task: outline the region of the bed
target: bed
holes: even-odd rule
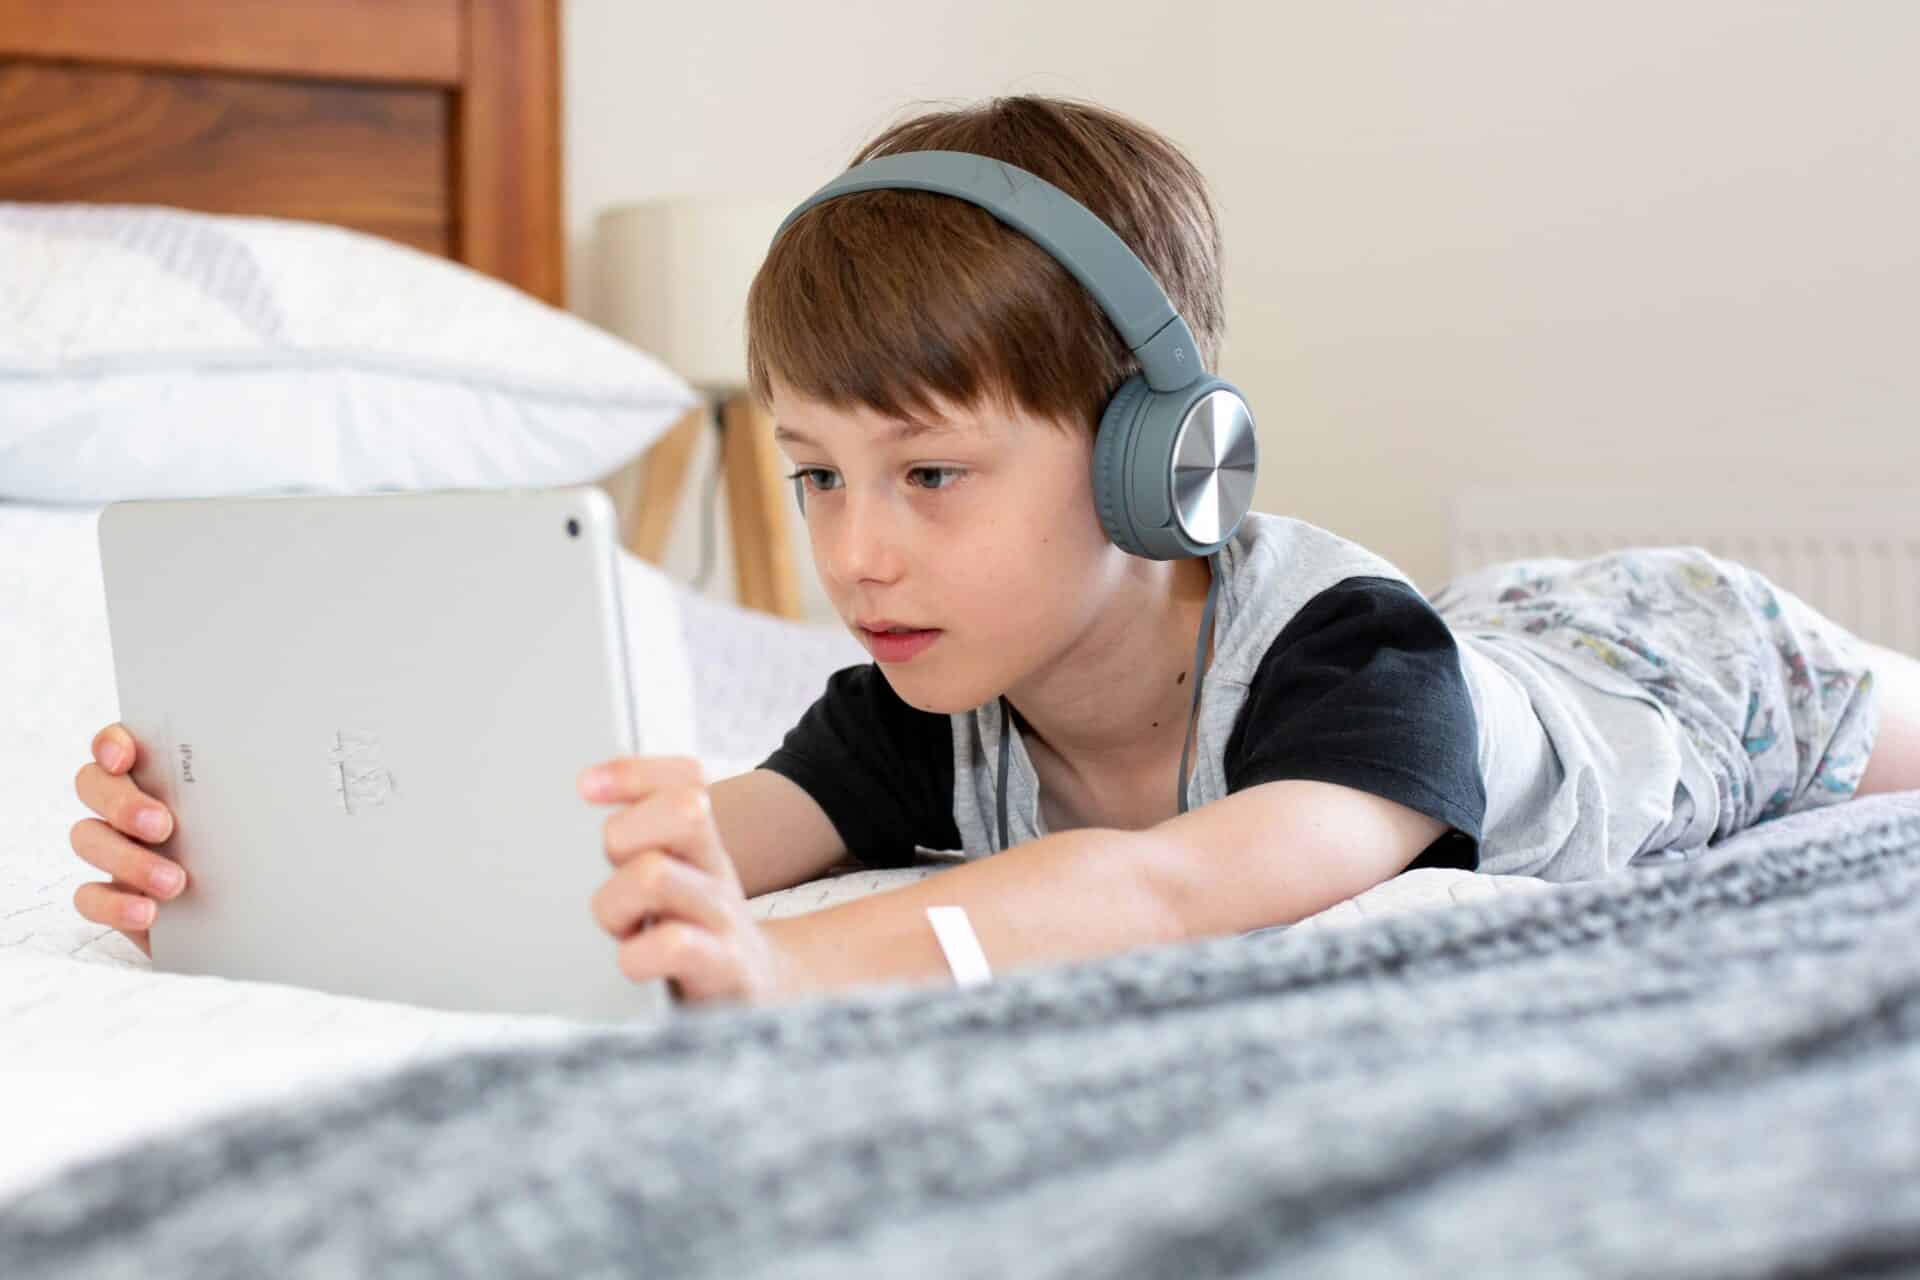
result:
[[[0,686],[12,715],[0,742],[0,1275],[725,1274],[1227,1275],[1280,1267],[1356,1276],[1473,1265],[1523,1275],[1870,1269],[1920,1258],[1920,1140],[1910,1083],[1920,1076],[1920,796],[1877,797],[1747,831],[1698,861],[1576,886],[1441,870],[1413,871],[1293,926],[1017,974],[969,991],[885,988],[785,1009],[704,1009],[644,1028],[444,1012],[264,984],[155,973],[131,943],[78,917],[72,891],[93,874],[70,851],[74,770],[116,706],[91,504],[0,501]],[[0,0],[0,201],[126,202],[337,223],[452,259],[549,302],[561,302],[555,5],[549,0],[217,0],[157,4]],[[678,622],[687,709],[685,747],[719,777],[762,759],[834,670],[865,655],[846,634],[707,599],[625,551],[620,566],[628,605]],[[939,873],[930,862],[875,872],[848,867],[752,904],[770,918]]]

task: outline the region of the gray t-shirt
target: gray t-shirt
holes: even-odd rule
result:
[[[1255,782],[1312,776],[1381,793],[1391,781],[1380,775],[1396,763],[1418,774],[1404,793],[1388,797],[1447,820],[1479,838],[1483,797],[1465,793],[1458,781],[1434,783],[1435,765],[1444,774],[1448,750],[1473,752],[1474,732],[1469,722],[1473,710],[1466,698],[1433,698],[1438,683],[1458,685],[1462,676],[1452,655],[1395,684],[1387,696],[1433,705],[1435,714],[1397,728],[1395,742],[1376,732],[1361,746],[1333,740],[1339,726],[1329,723],[1307,737],[1292,724],[1263,724],[1256,728],[1296,739],[1284,765],[1265,768],[1257,778],[1233,778],[1228,748],[1263,663],[1288,625],[1326,593],[1355,579],[1384,579],[1414,588],[1405,574],[1376,553],[1304,521],[1252,511],[1218,554],[1219,585],[1212,660],[1204,674],[1188,793],[1189,809],[1210,803]],[[990,852],[998,843],[997,766],[1002,717],[997,700],[951,718],[955,771],[954,814],[964,850]],[[1038,780],[1016,724],[1011,743],[1008,786],[1008,833],[1014,844],[1048,834],[1038,803]],[[1356,652],[1347,644],[1338,664],[1345,684],[1409,626],[1405,616],[1383,616]],[[1300,680],[1301,674],[1282,668],[1277,677],[1283,683]],[[1425,755],[1397,762],[1390,756]],[[1169,800],[1177,782],[1168,776]]]
[[[1455,634],[1396,566],[1354,542],[1298,519],[1253,512],[1220,551],[1213,658],[1205,673],[1187,798],[1191,809],[1257,783],[1291,777],[1320,778],[1382,795],[1448,822],[1452,830],[1414,862],[1565,879],[1595,877],[1626,863],[1672,821],[1681,740],[1655,700],[1607,668],[1576,674],[1577,656],[1549,652],[1522,634]],[[875,664],[836,672],[827,691],[763,765],[793,779],[822,805],[855,857],[879,865],[909,861],[915,852],[986,856],[999,848],[995,773],[1003,724],[998,699],[950,717],[921,712],[898,700]],[[1014,844],[1047,835],[1033,763],[1014,724],[1007,781],[1009,837]]]

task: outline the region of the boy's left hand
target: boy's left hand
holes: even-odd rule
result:
[[[617,961],[622,971],[636,982],[665,977],[676,997],[690,1002],[733,999],[755,1003],[784,993],[791,965],[773,938],[750,914],[742,885],[713,823],[711,803],[699,762],[691,758],[633,756],[603,762],[607,783],[593,786],[594,768],[582,772],[577,785],[588,802],[624,804],[605,824],[604,849],[617,871],[591,898],[593,918],[619,943]]]

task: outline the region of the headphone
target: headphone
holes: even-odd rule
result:
[[[1139,258],[1107,224],[1061,189],[1025,169],[973,153],[925,150],[882,156],[854,166],[812,194],[787,215],[774,234],[775,242],[796,219],[818,204],[849,194],[880,189],[908,189],[947,195],[976,205],[1046,250],[1089,292],[1139,362],[1141,372],[1123,382],[1104,406],[1094,441],[1092,476],[1096,510],[1108,539],[1130,554],[1150,559],[1213,558],[1214,571],[1196,644],[1194,693],[1188,735],[1197,716],[1206,643],[1222,572],[1216,553],[1231,538],[1250,508],[1257,470],[1257,444],[1251,412],[1237,387],[1206,372],[1189,327]],[[1002,695],[998,811],[1001,848],[1008,846],[1006,795],[1011,709]],[[1177,804],[1186,813],[1187,744],[1183,739]],[[794,479],[795,495],[804,515],[804,479]]]

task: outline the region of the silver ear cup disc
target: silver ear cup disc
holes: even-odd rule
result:
[[[1187,537],[1195,543],[1212,546],[1230,536],[1252,505],[1257,452],[1252,418],[1242,397],[1224,388],[1207,394],[1190,407],[1182,423],[1172,452],[1174,517]]]

